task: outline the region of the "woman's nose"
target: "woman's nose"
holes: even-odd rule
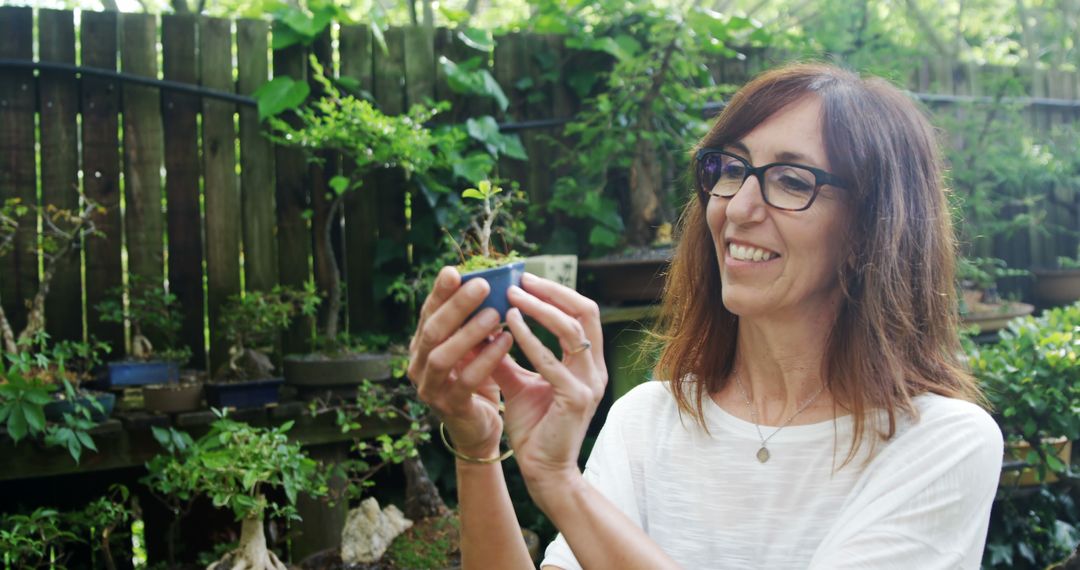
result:
[[[735,195],[728,200],[726,211],[727,218],[734,223],[741,224],[759,222],[764,219],[767,206],[764,200],[763,194],[759,179],[755,176],[749,176],[743,183]]]

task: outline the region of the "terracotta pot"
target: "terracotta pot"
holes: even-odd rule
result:
[[[328,357],[316,354],[306,355],[290,355],[284,358],[283,364],[285,381],[293,385],[316,387],[325,387],[359,385],[364,379],[372,381],[383,381],[391,378],[391,354],[384,352],[349,354],[338,357]]]
[[[1000,487],[1028,486],[1041,484],[1038,478],[1038,469],[1026,466],[1019,470],[1003,470],[999,483]],[[1026,457],[1031,448],[1027,440],[1018,442],[1006,442],[1004,458],[1004,462],[1026,462]],[[1052,446],[1056,456],[1067,465],[1071,463],[1072,441],[1063,436],[1051,438],[1044,438],[1043,442]],[[1058,477],[1055,472],[1047,470],[1046,477],[1042,482],[1051,483],[1058,481]]]
[[[1065,305],[1077,301],[1080,297],[1080,269],[1069,269],[1057,270],[1037,269],[1032,271],[1035,277],[1034,294],[1039,301],[1048,305]]]
[[[149,411],[164,413],[177,413],[193,411],[201,408],[204,388],[202,383],[194,382],[187,383],[175,383],[148,385],[143,388],[144,407]]]

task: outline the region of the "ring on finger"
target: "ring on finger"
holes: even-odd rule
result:
[[[572,349],[564,351],[564,356],[571,355],[575,355],[586,351],[590,349],[592,345],[590,341],[585,338],[578,346]]]

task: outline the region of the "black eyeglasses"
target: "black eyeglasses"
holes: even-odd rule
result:
[[[790,211],[800,211],[809,209],[824,184],[841,188],[847,186],[840,178],[823,170],[801,164],[780,162],[754,167],[744,158],[716,148],[702,148],[695,155],[695,171],[697,188],[702,194],[724,198],[732,198],[751,175],[758,180],[764,202],[774,208]]]

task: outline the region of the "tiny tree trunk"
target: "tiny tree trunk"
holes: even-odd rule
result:
[[[242,522],[241,537],[238,547],[228,553],[218,561],[208,566],[206,570],[286,570],[286,566],[267,547],[263,526],[262,516],[245,518]]]
[[[449,511],[434,484],[428,476],[425,466],[418,455],[407,459],[402,463],[406,476],[406,490],[405,513],[406,517],[415,521],[427,518],[434,518],[448,515]]]

